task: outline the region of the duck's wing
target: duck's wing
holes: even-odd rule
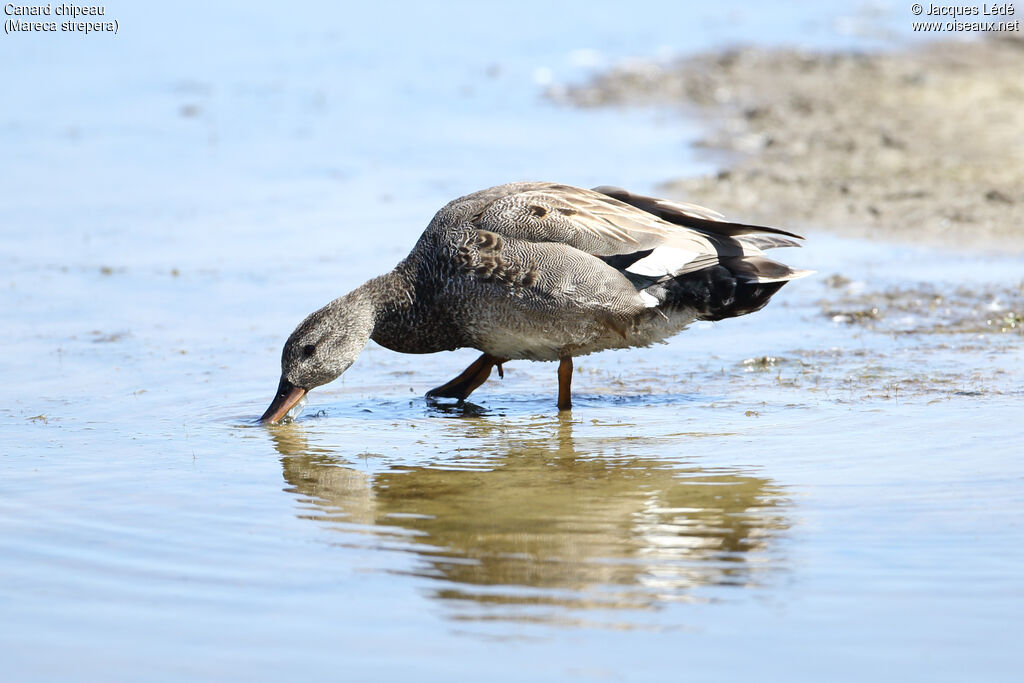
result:
[[[808,274],[765,258],[761,249],[773,246],[797,246],[798,235],[774,228],[727,222],[717,212],[694,205],[636,195],[618,188],[602,187],[592,190],[551,183],[520,183],[484,191],[488,200],[471,222],[479,229],[494,232],[503,236],[538,243],[551,242],[565,244],[635,274],[652,277],[676,276],[723,263],[743,279],[760,282],[784,281]]]

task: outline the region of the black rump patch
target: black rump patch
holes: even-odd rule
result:
[[[749,314],[763,308],[785,282],[760,283],[741,280],[725,266],[717,265],[677,277],[661,283],[665,290],[664,305],[668,307],[687,307],[698,311],[698,319],[713,321]]]

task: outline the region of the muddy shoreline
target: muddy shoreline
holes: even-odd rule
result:
[[[995,254],[1024,254],[1024,81],[1018,71],[1024,56],[1024,41],[1004,39],[935,43],[886,52],[808,52],[791,49],[742,48],[696,55],[673,62],[632,62],[599,75],[587,83],[549,90],[551,98],[580,107],[666,106],[705,123],[707,132],[697,143],[718,169],[705,176],[671,179],[657,189],[661,194],[714,207],[736,220],[784,227],[813,236],[825,231],[876,242],[952,248],[959,254],[935,253],[935,266],[967,254],[986,273]],[[794,387],[831,401],[917,400],[925,402],[1006,395],[1020,390],[1012,359],[1024,333],[1024,279],[1005,270],[969,284],[941,267],[923,271],[921,264],[890,261],[883,246],[876,257],[888,276],[875,279],[855,255],[839,270],[825,270],[802,287],[818,287],[813,318],[839,332],[824,347],[792,348],[782,357],[769,357],[723,371],[731,386],[757,383],[763,391]],[[706,373],[704,389],[715,393],[713,373]]]
[[[717,172],[701,177],[672,179],[661,188],[662,193],[718,208],[733,218],[813,231],[823,229],[846,235],[910,243],[924,243],[971,251],[1024,252],[1024,83],[1019,70],[1024,57],[1024,40],[1000,39],[935,43],[887,52],[808,52],[789,49],[744,48],[691,56],[672,63],[636,62],[614,68],[583,84],[551,89],[551,98],[583,107],[667,105],[698,113],[707,123],[709,131],[697,144],[721,162]]]

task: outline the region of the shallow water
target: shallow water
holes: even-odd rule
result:
[[[1012,680],[1020,669],[1018,622],[1024,603],[1024,463],[1020,460],[1024,297],[1020,258],[847,241],[819,234],[779,257],[820,274],[789,285],[756,316],[694,327],[665,346],[579,359],[572,415],[554,413],[555,366],[512,362],[462,406],[424,401],[423,392],[460,371],[475,353],[402,356],[371,345],[341,381],[317,391],[296,423],[268,428],[253,424],[276,387],[280,344],[302,315],[399,261],[436,208],[459,193],[512,178],[544,177],[585,185],[613,183],[641,190],[709,162],[691,157],[685,142],[696,126],[662,112],[578,112],[546,104],[541,87],[625,56],[754,38],[830,45],[863,39],[835,32],[840,9],[807,20],[810,4],[761,14],[727,3],[706,16],[673,4],[637,8],[658,22],[567,7],[544,23],[527,11],[499,36],[474,12],[450,13],[459,35],[422,10],[389,25],[390,43],[368,29],[394,17],[393,7],[332,18],[321,8],[282,19],[266,8],[198,9],[147,17],[122,7],[120,42],[0,42],[0,62],[18,65],[5,81],[24,95],[5,102],[0,130],[8,163],[0,165],[3,354],[0,414],[0,672],[4,679],[268,678],[330,675],[347,679],[489,677],[499,679],[844,679]]]

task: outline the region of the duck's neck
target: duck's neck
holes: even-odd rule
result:
[[[365,307],[372,312],[375,324],[387,317],[392,309],[410,305],[414,299],[414,288],[404,272],[397,268],[387,273],[371,279],[348,294],[345,298],[360,307]]]
[[[417,289],[414,275],[403,262],[392,271],[370,280],[348,295],[372,308],[375,323],[370,338],[388,349],[408,353],[426,353],[457,348],[458,343],[447,329],[447,317],[422,297]]]

